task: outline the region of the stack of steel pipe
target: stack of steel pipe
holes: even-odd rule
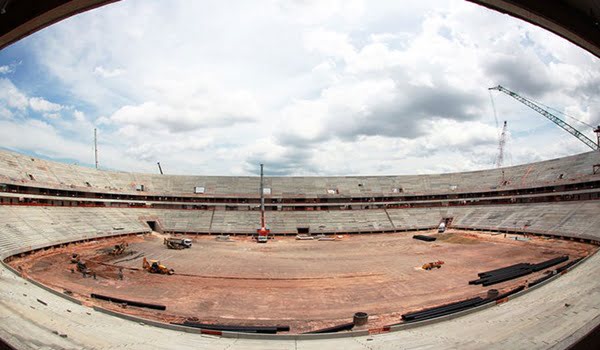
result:
[[[562,256],[545,261],[537,264],[521,263],[494,270],[483,272],[478,274],[479,278],[480,279],[469,281],[469,284],[473,284],[475,285],[480,284],[485,287],[510,280],[543,270],[550,267],[565,261],[568,260],[568,256]]]
[[[510,270],[515,269],[526,268],[530,266],[532,264],[526,263],[520,263],[512,265],[506,267],[488,271],[480,273],[478,273],[478,276],[483,278],[484,277],[488,277],[495,274],[501,274]]]
[[[479,279],[475,280],[469,281],[469,284],[475,284],[473,285],[481,284],[484,286],[488,286],[493,284],[498,283],[515,278],[523,276],[532,272],[531,264],[525,263],[521,263],[502,268],[485,272],[479,273]]]
[[[415,239],[429,242],[437,240],[436,239],[436,237],[429,236],[423,235],[413,235],[413,239]]]
[[[135,301],[119,298],[92,293],[90,296],[93,298],[112,302],[122,304],[126,304],[130,306],[133,306],[153,309],[160,310],[166,310],[166,306],[164,305],[147,303],[143,302]]]
[[[520,277],[527,275],[532,273],[533,271],[530,266],[525,268],[515,269],[503,273],[497,274],[492,275],[484,279],[481,284],[485,287],[493,285],[499,283],[507,281]]]
[[[280,331],[288,331],[290,330],[289,326],[249,326],[229,325],[207,324],[199,323],[186,320],[182,323],[171,323],[177,325],[178,325],[209,330],[228,331],[235,332],[250,333],[271,334],[275,334]]]
[[[480,305],[488,301],[488,300],[478,297],[472,298],[453,303],[440,306],[423,310],[416,312],[400,315],[404,321],[420,321],[454,313],[465,310],[472,307]]]
[[[568,260],[570,258],[567,256],[562,256],[560,257],[554,258],[541,263],[536,264],[532,266],[533,271],[535,272],[543,270],[547,268],[551,267]]]

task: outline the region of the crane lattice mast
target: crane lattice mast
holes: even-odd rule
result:
[[[499,85],[488,89],[490,90],[497,90],[503,92],[529,107],[542,115],[560,127],[574,136],[589,147],[594,150],[600,150],[599,144],[593,141],[582,133],[570,125],[560,118],[554,115],[538,105],[534,102],[522,96]],[[600,142],[600,127],[594,130],[599,138]]]
[[[500,169],[503,165],[504,157],[504,148],[506,141],[507,125],[507,121],[504,121],[502,132],[500,136],[498,150],[498,155],[496,163],[496,167]]]

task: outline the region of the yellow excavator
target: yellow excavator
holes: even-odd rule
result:
[[[160,263],[161,262],[156,260],[152,260],[148,261],[144,256],[143,261],[143,269],[151,273],[154,273],[171,275],[175,274],[173,269],[169,269],[165,266]]]

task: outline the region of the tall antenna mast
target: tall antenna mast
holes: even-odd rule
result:
[[[98,129],[94,128],[94,144],[95,162],[95,168],[98,169],[98,157],[97,140],[97,130]]]
[[[264,191],[263,170],[263,165],[261,162],[260,167],[260,200],[261,220],[261,228],[265,228],[265,209],[264,202],[265,204],[264,197]]]

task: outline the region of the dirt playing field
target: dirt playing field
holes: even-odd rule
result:
[[[214,236],[189,236],[193,241],[192,249],[172,250],[163,245],[163,236],[156,234],[125,238],[130,245],[121,256],[111,256],[107,251],[124,239],[110,239],[41,252],[13,260],[10,264],[30,277],[61,292],[67,290],[87,304],[94,304],[122,312],[167,322],[181,322],[192,317],[202,323],[263,326],[289,325],[292,333],[300,333],[349,322],[355,312],[361,311],[369,313],[368,329],[400,322],[400,314],[475,296],[484,296],[491,287],[503,291],[540,277],[541,272],[489,287],[468,284],[469,280],[477,279],[477,273],[522,262],[536,263],[566,254],[572,259],[590,254],[596,247],[575,242],[533,237],[528,241],[516,241],[513,235],[498,235],[451,230],[438,236],[435,232],[419,232],[439,237],[434,243],[412,239],[413,233],[345,235],[336,241],[302,241],[291,238],[278,238],[261,245],[247,237],[233,237],[231,242],[218,241]],[[119,305],[90,298],[90,292],[126,299],[166,305],[166,311],[156,311],[129,306],[124,308]],[[174,276],[151,274],[142,269],[142,258],[161,260],[162,264],[175,270]],[[71,271],[75,266],[69,260],[75,251],[96,275],[96,279]],[[441,268],[428,271],[421,269],[422,264],[437,260],[446,262]],[[119,267],[123,267],[123,280],[119,280]]]

